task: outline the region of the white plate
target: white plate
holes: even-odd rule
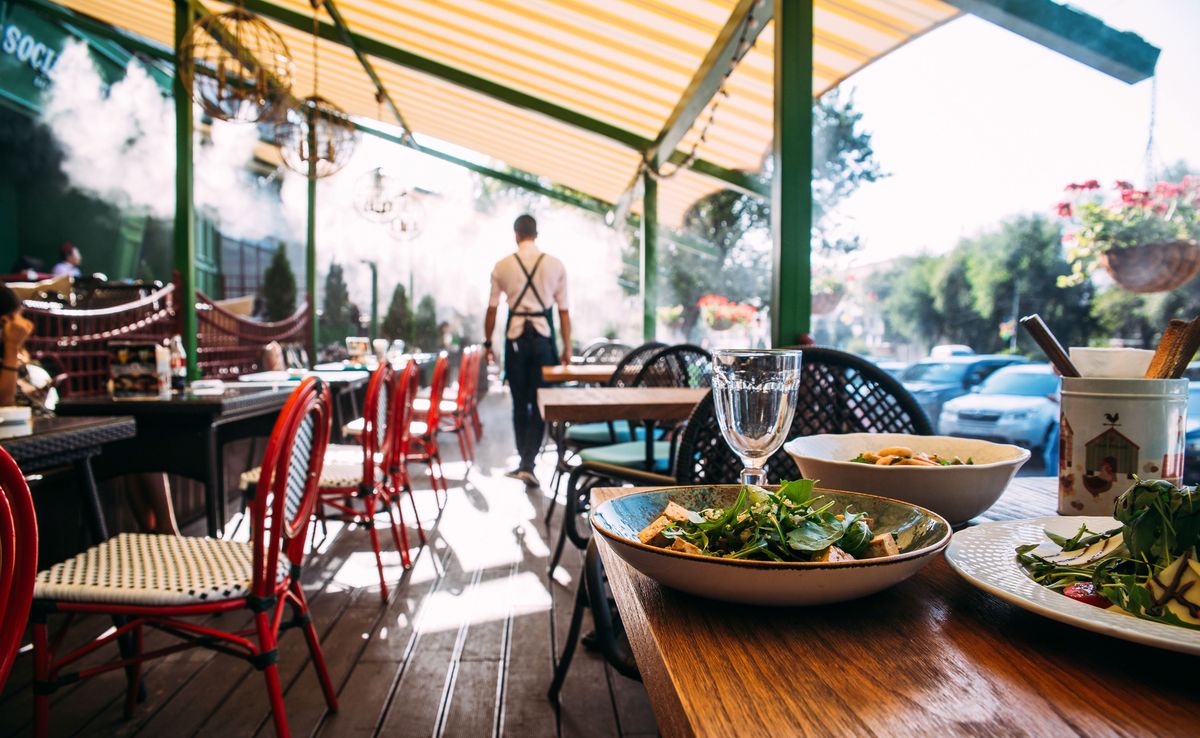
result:
[[[1200,655],[1200,631],[1139,619],[1115,607],[1106,610],[1074,600],[1034,582],[1016,560],[1015,549],[1018,545],[1049,542],[1043,533],[1045,529],[1070,537],[1085,523],[1092,531],[1105,531],[1121,525],[1111,518],[1080,516],[1063,517],[1050,516],[1027,520],[984,523],[955,533],[946,551],[946,557],[951,566],[972,584],[1012,604],[1055,620],[1109,636],[1188,654]]]

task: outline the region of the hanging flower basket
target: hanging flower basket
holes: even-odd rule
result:
[[[734,302],[722,296],[716,295],[707,295],[699,299],[697,304],[701,311],[702,318],[712,331],[727,331],[738,325],[749,326],[753,321],[757,311],[753,306]]]
[[[1174,290],[1186,283],[1200,271],[1200,180],[1184,177],[1180,183],[1160,182],[1148,190],[1137,190],[1128,182],[1117,182],[1114,188],[1119,197],[1107,199],[1100,191],[1101,185],[1095,180],[1067,186],[1073,200],[1058,204],[1057,213],[1075,226],[1063,239],[1068,245],[1067,256],[1072,265],[1072,274],[1059,278],[1060,287],[1082,284],[1097,266],[1102,267],[1120,287],[1136,293],[1150,293]]]
[[[1179,288],[1193,278],[1200,270],[1200,243],[1188,240],[1168,241],[1105,251],[1098,256],[1099,263],[1118,285],[1127,290],[1137,293],[1149,293],[1170,291]]]
[[[812,296],[812,314],[817,315],[825,315],[833,312],[840,303],[845,293],[845,287],[839,284],[816,292]]]

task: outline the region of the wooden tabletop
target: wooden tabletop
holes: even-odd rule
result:
[[[542,373],[544,382],[550,383],[577,382],[592,383],[605,383],[609,381],[616,370],[616,365],[606,364],[572,364],[570,365],[556,365],[543,367]]]
[[[1200,720],[1200,693],[1195,689],[1196,658],[1091,633],[1017,608],[977,589],[953,572],[941,554],[911,579],[879,594],[848,603],[808,608],[763,608],[713,602],[667,589],[629,567],[601,540],[600,549],[608,577],[663,736],[950,735],[1196,735]],[[1018,478],[984,519],[1016,519],[1055,514],[1055,480],[1051,478]],[[596,503],[636,489],[595,489]]]
[[[687,419],[696,405],[708,393],[709,389],[639,387],[629,388],[594,387],[590,388],[542,388],[537,392],[538,404],[544,419],[549,422],[585,422],[619,420],[642,421],[674,421]]]

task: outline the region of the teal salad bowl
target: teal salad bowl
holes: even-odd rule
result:
[[[845,601],[869,595],[899,583],[916,573],[950,542],[950,523],[935,513],[912,504],[866,494],[823,489],[813,490],[835,504],[831,511],[838,514],[849,507],[874,519],[873,532],[893,534],[900,553],[877,558],[829,562],[788,562],[737,560],[682,552],[641,543],[637,534],[657,518],[670,501],[695,512],[708,508],[726,508],[734,504],[741,488],[736,485],[663,488],[635,493],[608,500],[593,509],[590,522],[617,555],[636,570],[666,586],[702,597],[744,604],[787,606],[818,605]]]

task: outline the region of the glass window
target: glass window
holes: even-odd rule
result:
[[[980,387],[980,394],[999,395],[1046,396],[1054,394],[1058,390],[1059,377],[1051,373],[1017,372],[1000,371],[987,379]]]
[[[919,363],[907,368],[902,377],[903,381],[918,381],[938,383],[945,383],[960,382],[964,379],[968,365],[964,364],[944,363]]]

